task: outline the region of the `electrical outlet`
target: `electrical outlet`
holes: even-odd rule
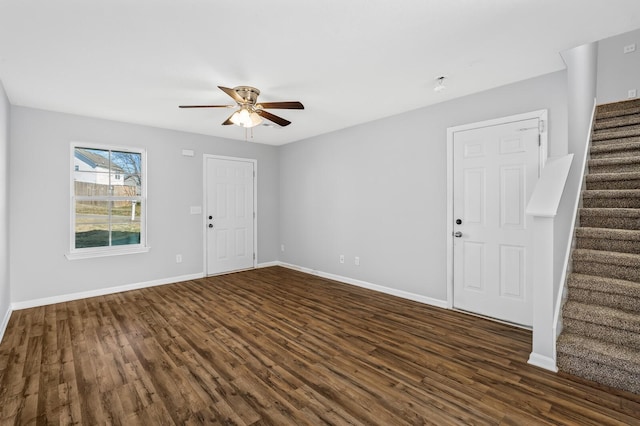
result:
[[[285,245],[283,244],[281,244],[281,248],[280,246],[281,252],[285,252]]]
[[[624,46],[623,51],[626,54],[634,52],[636,49],[636,44],[634,43],[629,45]]]
[[[176,263],[182,263],[182,256],[181,254],[177,254],[176,257]]]
[[[629,99],[634,98],[637,96],[637,90],[635,89],[632,89],[628,90],[628,97]]]
[[[339,262],[342,264],[346,263],[345,262],[345,257],[344,255],[340,255],[339,258]]]
[[[357,266],[361,265],[360,264],[360,259],[357,255],[354,259],[354,264]]]

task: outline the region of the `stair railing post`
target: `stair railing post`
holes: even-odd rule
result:
[[[557,371],[555,349],[556,339],[553,331],[554,309],[554,255],[553,247],[554,235],[554,217],[533,216],[533,239],[532,243],[534,256],[533,263],[533,327],[532,350],[528,363],[553,371]]]
[[[533,324],[532,349],[529,359],[529,363],[548,370],[556,372],[556,336],[554,324],[555,302],[557,288],[554,284],[554,229],[556,217],[573,158],[573,153],[562,157],[549,158],[535,187],[526,209],[527,215],[532,218],[531,238],[533,271],[532,272]]]

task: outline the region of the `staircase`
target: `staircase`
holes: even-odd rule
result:
[[[583,206],[579,212],[580,226],[576,228],[576,246],[572,255],[573,267],[568,279],[568,297],[563,309],[563,331],[557,342],[557,362],[559,370],[613,387],[640,394],[640,99],[597,106],[585,189],[582,195]]]

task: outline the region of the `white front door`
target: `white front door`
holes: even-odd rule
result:
[[[525,208],[539,175],[539,119],[531,119],[454,132],[453,137],[453,297],[453,307],[525,326],[532,326],[532,304],[531,235],[525,212]]]
[[[213,157],[205,157],[205,190],[206,274],[211,275],[254,267],[255,260],[254,249],[254,220],[255,216],[254,197],[255,162],[251,160],[222,159]]]

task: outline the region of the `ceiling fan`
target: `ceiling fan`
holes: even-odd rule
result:
[[[258,125],[265,119],[284,127],[292,123],[283,118],[266,111],[266,109],[304,109],[303,104],[297,101],[273,102],[269,102],[257,103],[257,99],[260,93],[258,89],[248,86],[240,86],[233,88],[219,86],[217,87],[231,97],[236,103],[236,105],[180,105],[179,108],[232,108],[238,105],[239,109],[223,122],[222,125],[236,125],[247,128],[253,127]]]

